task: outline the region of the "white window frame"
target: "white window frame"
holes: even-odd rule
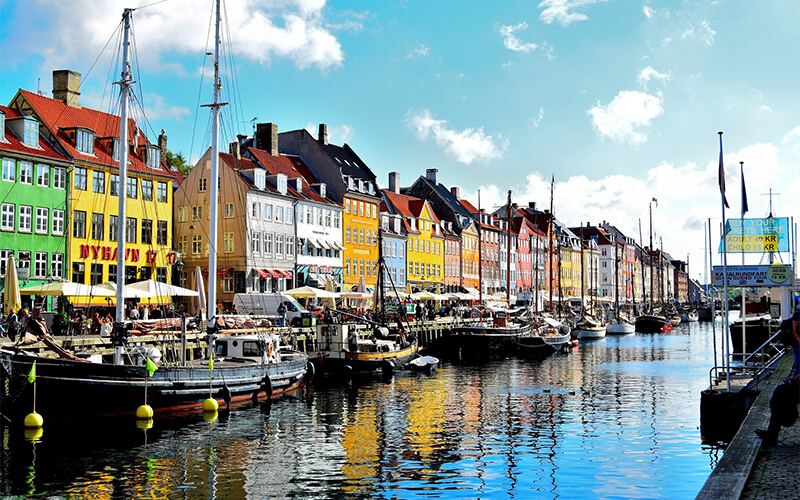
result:
[[[19,182],[23,184],[33,184],[33,163],[29,161],[20,161],[19,178]]]
[[[11,231],[15,230],[16,209],[16,205],[9,203],[3,203],[0,216],[0,230]]]
[[[36,234],[48,234],[49,216],[49,209],[46,207],[36,207]]]
[[[16,160],[11,158],[3,158],[2,171],[2,180],[10,182],[16,182]]]
[[[45,252],[35,252],[34,259],[34,271],[33,275],[37,278],[43,278],[47,276],[48,262],[48,254]]]
[[[57,235],[64,235],[65,219],[65,211],[63,210],[53,209],[52,214],[52,234]]]
[[[32,232],[33,228],[32,226],[33,222],[33,207],[26,205],[19,205],[19,213],[18,224],[19,232],[24,232],[28,233]]]

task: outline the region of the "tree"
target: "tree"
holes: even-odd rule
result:
[[[166,160],[167,164],[171,166],[176,168],[184,175],[188,174],[192,167],[192,165],[186,163],[185,159],[180,152],[176,154],[172,153],[171,151],[167,151],[166,156]]]

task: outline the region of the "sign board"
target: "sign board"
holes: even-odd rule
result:
[[[791,266],[782,264],[772,264],[774,265],[732,266],[727,266],[727,285],[735,287],[741,286],[750,287],[768,287],[791,286],[793,273]],[[724,286],[723,266],[713,266],[714,286]]]
[[[731,253],[789,252],[789,218],[770,218],[744,219],[727,219],[725,227],[725,236],[726,252]],[[718,252],[723,253],[722,240]]]

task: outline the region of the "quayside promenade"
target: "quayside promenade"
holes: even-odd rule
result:
[[[775,386],[790,376],[793,364],[792,353],[787,353],[773,375],[769,379],[751,408],[744,422],[712,473],[697,496],[697,500],[741,499],[786,500],[800,497],[800,423],[788,428],[782,428],[778,442],[774,447],[766,448],[761,447],[761,440],[753,431],[758,428],[766,428],[770,414],[769,401]]]

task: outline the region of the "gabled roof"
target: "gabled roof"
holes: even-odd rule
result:
[[[256,159],[259,165],[266,169],[268,174],[285,174],[289,180],[300,178],[303,182],[303,186],[300,192],[291,187],[287,188],[299,198],[322,203],[326,203],[338,205],[329,195],[325,198],[321,197],[317,191],[311,188],[311,184],[319,184],[320,182],[310,169],[300,157],[295,155],[279,154],[278,156],[274,156],[267,151],[249,146],[248,150]]]
[[[431,180],[424,176],[421,176],[414,182],[418,183],[423,182],[433,190],[442,200],[446,204],[456,213],[465,217],[471,217],[471,213],[453,193],[443,185],[439,183],[434,184]]]
[[[395,212],[406,217],[410,217],[419,218],[426,205],[427,205],[433,221],[440,224],[440,220],[430,204],[425,200],[410,196],[396,193],[389,190],[381,190],[384,196],[384,200],[390,204],[390,208]]]
[[[5,112],[6,126],[2,132],[6,142],[0,140],[0,150],[24,154],[59,161],[68,162],[71,160],[58,152],[40,133],[39,142],[39,148],[30,147],[24,144],[14,133],[8,125],[8,120],[12,120],[24,116],[18,110],[0,105],[0,111]]]
[[[85,107],[74,108],[61,101],[20,89],[14,100],[15,106],[22,106],[24,102],[19,102],[19,97],[27,102],[46,128],[50,130],[70,157],[104,165],[119,166],[119,162],[96,140],[94,147],[94,154],[89,154],[79,151],[64,130],[75,128],[84,128],[94,131],[96,139],[119,137],[120,130],[120,117],[115,115]],[[166,164],[162,156],[159,168],[150,168],[134,151],[130,156],[131,162],[127,170],[175,177],[174,174]],[[144,145],[152,145],[133,119],[129,119],[128,134],[130,143],[136,147]]]
[[[320,146],[334,161],[341,168],[342,174],[364,179],[375,183],[377,178],[376,176],[361,158],[346,143],[342,146],[317,142]]]

